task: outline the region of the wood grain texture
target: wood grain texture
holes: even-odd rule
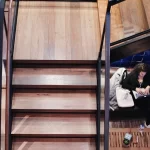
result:
[[[94,114],[52,114],[16,114],[13,119],[12,132],[12,134],[29,134],[32,136],[34,136],[34,134],[41,134],[50,135],[56,137],[56,136],[59,137],[66,136],[64,137],[71,136],[75,137],[77,136],[81,137],[83,136],[88,137],[95,136],[96,132],[96,123],[95,119],[96,119]],[[101,133],[103,133],[103,123],[101,120]]]
[[[35,68],[25,69],[18,68],[14,70],[13,79],[13,84],[30,85],[68,85],[96,85],[96,76],[95,69],[66,69],[62,68],[56,69],[58,68],[48,69],[33,69]]]
[[[142,0],[143,5],[144,7],[145,13],[149,27],[150,29],[150,6],[149,8],[150,4],[150,1],[148,0]]]
[[[71,60],[93,60],[97,59],[99,49],[100,41],[100,34],[98,16],[97,3],[88,3],[72,2],[74,3],[66,2],[31,2],[20,2],[17,28],[16,37],[14,59],[36,59]],[[24,29],[22,28],[24,25]]]
[[[124,1],[125,2],[119,4],[120,8],[120,9],[122,20],[124,31],[124,37],[127,37],[132,35],[143,31],[147,29],[148,29],[148,25],[146,16],[145,15],[144,8],[141,0],[128,0]]]
[[[14,59],[37,59],[70,60],[96,60],[98,55],[101,37],[104,21],[106,9],[107,2],[104,0],[99,0],[98,5],[95,3],[90,3],[82,2],[84,3],[58,2],[21,2],[20,4],[18,21],[17,30],[16,42],[15,47],[15,52]],[[149,8],[147,8],[149,3],[148,0],[126,0],[126,1],[112,7],[111,12],[111,42],[118,40],[148,29]],[[105,51],[103,47],[102,59],[104,60]],[[21,28],[25,25],[24,29]]]
[[[113,42],[123,38],[124,37],[123,26],[122,18],[121,13],[119,8],[119,4],[115,4],[117,5],[112,6],[111,11],[111,40],[110,38],[111,42]]]
[[[145,30],[148,29],[148,25],[149,11],[148,7],[149,1],[147,0],[143,0],[143,2],[142,4],[142,0],[127,0],[117,5],[114,5],[111,9],[111,42],[116,41],[129,36]],[[101,34],[102,34],[104,21],[105,19],[105,15],[106,11],[107,1],[103,0],[98,0],[99,16],[101,30]],[[145,5],[145,9],[143,6],[144,3]],[[103,51],[105,51],[104,48]],[[146,15],[145,14],[146,11]],[[147,17],[145,16],[147,15]]]
[[[102,37],[103,30],[105,19],[106,12],[107,6],[107,2],[109,1],[102,0],[98,0],[97,6],[98,5],[99,17],[100,31],[102,33],[100,33]],[[105,60],[105,44],[103,44],[102,53],[102,60]]]
[[[68,93],[14,93],[13,96],[13,100],[12,109],[33,109],[31,110],[37,109],[41,110],[60,111],[72,111],[79,112],[77,111],[86,112],[91,112],[96,111],[96,95],[94,92],[84,93],[75,93],[72,92]],[[101,103],[101,109],[104,110],[104,95],[101,96],[101,97],[103,101]]]
[[[29,138],[31,139],[24,139],[22,140],[18,138],[13,142],[13,150],[24,150],[22,149],[29,150],[41,150],[41,147],[44,150],[59,150],[57,149],[66,150],[95,150],[95,140],[91,138],[60,138],[62,139],[58,138],[43,139],[38,140]]]

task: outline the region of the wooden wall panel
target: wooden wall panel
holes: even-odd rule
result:
[[[147,21],[150,29],[150,0],[142,0],[145,12],[147,20]]]
[[[118,5],[114,5],[111,10],[111,42],[113,42],[123,38],[124,36],[123,29],[123,25],[121,17],[120,8],[119,10],[119,5],[117,4]]]
[[[149,10],[148,5],[150,2],[147,0],[146,1],[144,0],[142,4],[142,0],[127,0],[117,5],[113,6],[111,9],[111,42],[121,39],[145,30],[148,29],[148,25],[147,18],[150,18],[148,12],[149,14]],[[98,3],[100,19],[101,32],[102,34],[103,25],[105,16],[107,1],[103,0],[99,0]],[[147,17],[146,19],[145,11],[146,11]],[[144,3],[145,8],[143,7],[143,3]]]
[[[119,6],[120,5],[116,5],[112,7],[111,10],[111,42],[116,41],[123,38],[124,37],[123,32],[123,27],[121,17]],[[103,31],[104,22],[105,20],[105,16],[107,5],[107,1],[105,0],[98,0],[98,5],[99,15],[100,25],[101,35]],[[105,43],[103,46],[102,58],[104,61],[105,57]]]
[[[17,30],[16,37],[15,49],[14,58],[17,59],[47,59],[62,60],[60,59],[67,60],[93,60],[97,59],[99,49],[100,41],[100,33],[98,16],[97,3],[89,3],[61,2],[20,2]]]
[[[119,6],[120,5],[116,5],[112,7],[111,10],[111,42],[115,41],[123,37],[123,27],[121,17]],[[105,20],[105,16],[107,5],[107,1],[105,0],[98,0],[99,16],[100,21],[101,33],[102,34],[104,22]]]
[[[100,31],[102,33],[100,33],[102,37],[102,35],[104,25],[105,17],[107,6],[107,1],[103,0],[98,0],[98,5],[99,17]],[[102,60],[106,59],[105,58],[105,44],[103,44],[102,55]]]
[[[141,0],[126,0],[126,1],[119,4],[120,8],[120,9],[122,20],[124,33],[124,37],[128,37],[129,36],[145,30],[148,29],[148,25],[144,10],[144,8]]]
[[[99,51],[100,42],[104,21],[106,9],[107,1],[103,0],[99,0],[98,5],[95,3],[90,3],[82,2],[84,3],[66,2],[20,2],[19,15],[17,29],[17,33],[15,47],[15,52],[14,59],[51,59],[58,60],[62,59],[67,60],[91,60],[96,59]],[[112,7],[111,14],[111,42],[121,39],[142,31],[148,29],[148,21],[147,21],[149,14],[148,8],[149,0],[127,0],[126,1]],[[104,60],[104,51],[102,57]]]
[[[102,34],[104,24],[106,11],[107,7],[107,5],[108,1],[104,0],[98,0],[98,4],[99,16],[99,20],[100,24],[101,34]]]

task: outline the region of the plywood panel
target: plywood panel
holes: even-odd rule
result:
[[[115,41],[119,39],[123,38],[123,27],[121,19],[121,16],[120,12],[119,5],[114,5],[116,6],[111,7],[111,42]],[[101,35],[102,33],[104,24],[106,11],[108,1],[102,0],[98,0],[99,16],[100,23],[101,29]]]
[[[150,29],[150,1],[148,0],[142,0],[145,11],[146,16],[149,27]]]
[[[98,54],[99,50],[100,40],[100,31],[99,26],[97,4],[88,2],[90,3],[60,2],[20,2],[19,14],[18,19],[16,38],[14,58],[17,59],[50,59],[61,60],[59,59],[68,60],[93,60],[97,59]]]
[[[107,6],[108,1],[102,0],[98,0],[98,4],[99,18],[100,29],[101,35],[102,37],[103,30],[105,19],[106,12]],[[105,60],[105,40],[104,42],[102,52],[102,60]]]
[[[147,20],[148,16],[146,19],[145,11],[143,5],[143,3],[145,4],[147,8],[146,13],[147,14],[149,13],[148,8],[149,5],[146,5],[150,2],[146,1],[143,0],[143,2],[142,4],[142,0],[127,0],[115,6],[112,6],[111,11],[111,42],[116,41],[129,36],[145,30],[148,29],[148,24]],[[102,34],[104,21],[105,17],[107,2],[108,1],[103,0],[99,0],[98,3],[99,10],[99,14],[101,30],[101,34]],[[103,57],[104,59],[104,54]]]
[[[112,6],[111,11],[111,42],[113,42],[123,38],[124,37],[123,26],[122,18],[120,13],[119,4]]]
[[[102,34],[104,24],[106,12],[108,1],[102,0],[98,0],[98,7],[99,15],[100,27],[101,31],[100,29],[101,33]]]
[[[148,25],[146,16],[145,15],[144,8],[141,0],[127,0],[124,2],[119,4],[121,13],[122,20],[124,31],[124,36],[127,37],[131,35],[135,34],[139,32],[141,32],[147,29],[148,29]]]

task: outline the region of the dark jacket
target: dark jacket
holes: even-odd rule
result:
[[[127,78],[123,80],[122,85],[123,88],[131,90],[135,90],[137,88],[146,88],[149,84],[150,86],[150,78],[149,80],[150,76],[149,77],[148,73],[144,76],[143,81],[144,82],[140,85],[139,81],[138,83],[138,79],[137,75],[131,73],[126,77]]]

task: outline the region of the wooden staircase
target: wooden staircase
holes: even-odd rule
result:
[[[97,86],[96,71],[96,62],[89,61],[66,63],[65,61],[59,62],[47,61],[39,63],[43,61],[14,61],[13,64],[14,71],[13,72],[13,85],[12,108],[13,117],[11,134],[12,140],[12,149],[14,150],[23,149],[28,150],[33,149],[53,150],[57,149],[68,150],[92,150],[96,149],[95,139],[96,137],[96,90]],[[103,119],[100,126],[101,138],[104,133],[103,128],[104,128]],[[103,101],[101,107],[102,110],[104,110],[104,106]],[[101,94],[101,99],[104,100],[104,94]],[[104,88],[104,82],[103,85]]]
[[[96,150],[96,90],[97,86],[96,77],[96,62],[91,61],[87,62],[83,61],[79,62],[53,61],[17,61],[13,60],[13,85],[12,108],[11,107],[13,117],[12,122],[11,136],[12,140],[12,150],[24,149],[25,150],[55,150],[59,149],[66,150]],[[109,121],[110,131],[109,144],[110,150],[123,150],[121,144],[124,134],[131,129],[138,132],[134,135],[139,134],[137,126],[141,123],[136,120],[136,124],[132,123],[136,115],[140,114],[139,110],[121,110],[110,113],[110,123]],[[104,68],[101,71],[101,102],[100,109],[101,107],[100,130],[100,149],[103,150],[104,148],[103,144],[104,140],[104,116],[105,112],[104,107]],[[137,149],[148,150],[149,146],[149,141],[145,147],[140,140],[139,146],[131,145],[131,148]],[[146,139],[149,139],[149,130],[145,130]],[[112,74],[116,69],[111,69]],[[119,123],[121,119],[123,123]]]

